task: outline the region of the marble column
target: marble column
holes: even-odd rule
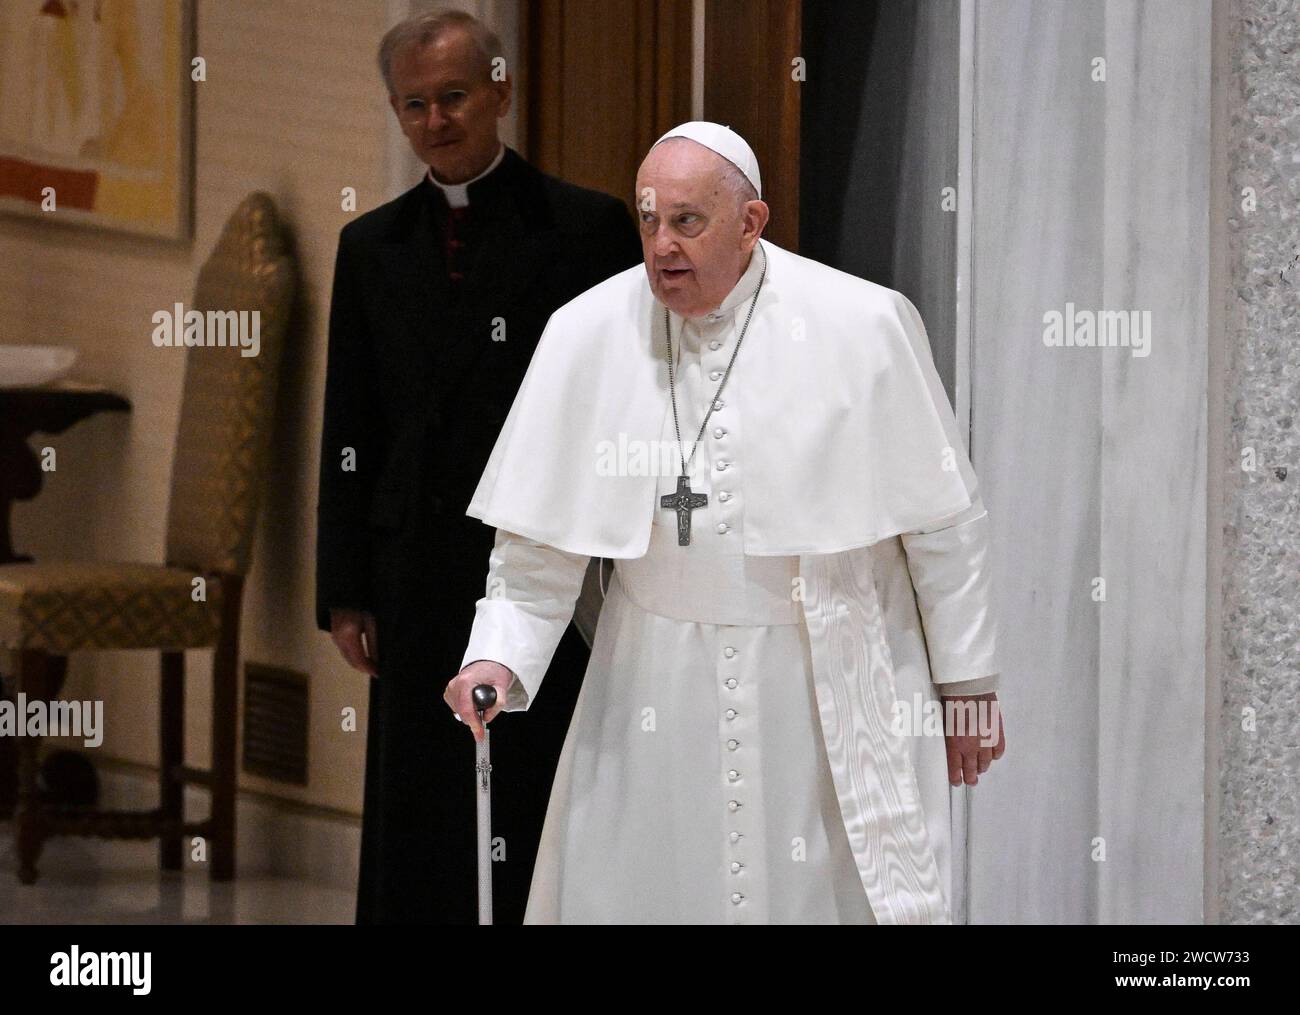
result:
[[[1210,23],[1210,0],[1084,0],[1070,3],[982,0],[967,6],[974,25],[962,60],[970,62],[971,225],[969,308],[971,445],[993,523],[1009,751],[971,794],[969,913],[971,922],[1198,922],[1202,919],[1204,776]],[[1111,345],[1048,344],[1057,317],[1062,339],[1092,336]]]
[[[1214,363],[1213,416],[1223,424],[1222,438],[1210,457],[1212,484],[1212,563],[1221,572],[1221,590],[1212,600],[1212,658],[1223,670],[1211,702],[1211,864],[1207,878],[1213,919],[1227,923],[1296,923],[1300,915],[1300,669],[1300,431],[1295,421],[1300,407],[1300,171],[1300,4],[1293,0],[1224,0],[1216,3],[1216,82],[1219,86],[1215,222],[1222,223],[1223,255],[1213,292],[1226,338]]]

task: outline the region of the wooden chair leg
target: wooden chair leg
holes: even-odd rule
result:
[[[40,739],[32,737],[22,737],[18,743],[18,798],[15,816],[15,839],[20,883],[31,885],[38,879],[37,864],[46,836],[45,809],[39,797],[38,778],[40,759]],[[28,700],[50,700],[50,657],[37,650],[24,650],[17,653],[16,694],[25,694]]]
[[[184,783],[181,772],[184,762],[184,651],[163,651],[161,655],[161,676],[159,722],[160,737],[159,768],[160,811],[164,822],[182,825],[184,816]],[[159,844],[160,865],[163,870],[182,870],[183,832],[162,833]]]
[[[236,576],[223,576],[222,628],[213,661],[211,812],[212,841],[210,845],[211,879],[219,881],[233,880],[236,867],[236,824],[239,625],[242,580]]]

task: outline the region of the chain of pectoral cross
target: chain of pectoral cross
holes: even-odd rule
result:
[[[743,326],[730,360],[697,433],[689,458],[684,455],[675,392],[670,320],[668,308],[664,309],[665,327],[673,418],[682,467],[675,493],[661,497],[661,509],[675,510],[677,514],[678,544],[682,546],[689,545],[691,532],[691,511],[707,506],[708,494],[693,492],[689,487],[688,468],[694,458],[710,417],[720,404],[719,399],[733,366],[750,323],[766,274],[766,254],[763,250],[763,268]]]

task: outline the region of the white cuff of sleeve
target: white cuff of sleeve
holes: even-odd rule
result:
[[[522,711],[528,708],[544,677],[550,659],[530,658],[526,649],[521,648],[535,643],[531,630],[520,629],[527,626],[527,621],[521,617],[519,608],[509,601],[485,599],[477,603],[475,619],[461,668],[476,660],[484,659],[497,662],[511,671],[514,675],[503,706],[504,711]]]
[[[986,512],[977,517],[950,527],[930,532],[900,534],[922,619],[933,682],[938,685],[986,678],[1001,671],[996,656],[996,629],[992,606],[991,571]]]
[[[967,680],[952,681],[934,685],[936,690],[941,696],[974,695],[997,692],[998,690],[999,674],[992,674],[985,677]]]

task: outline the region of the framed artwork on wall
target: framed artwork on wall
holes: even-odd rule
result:
[[[0,6],[0,212],[179,240],[190,239],[192,223],[192,98],[193,0],[8,0]]]

